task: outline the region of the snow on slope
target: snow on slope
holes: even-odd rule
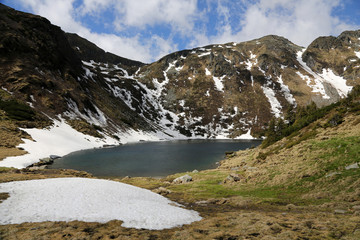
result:
[[[331,69],[323,69],[323,73],[319,75],[327,81],[330,82],[337,91],[341,97],[346,97],[349,92],[351,91],[352,87],[353,86],[347,86],[346,84],[346,80],[343,78],[339,76],[335,75]]]
[[[318,74],[312,71],[306,64],[302,59],[302,55],[306,49],[302,51],[297,52],[297,60],[305,71],[310,74],[313,78],[314,83],[311,83],[309,76],[305,76],[298,72],[296,73],[304,80],[306,80],[307,84],[311,89],[312,87],[312,92],[319,92],[325,100],[331,98],[326,93],[323,83],[326,82],[333,86],[341,97],[344,97],[351,91],[352,87],[346,85],[346,80],[343,78],[339,76],[335,75],[331,69],[323,69],[323,70],[322,74]]]
[[[273,89],[269,87],[266,87],[262,86],[262,89],[266,97],[267,97],[271,107],[271,111],[274,115],[276,118],[280,118],[282,113],[281,111],[282,107],[280,103],[275,96],[275,93]]]
[[[359,51],[355,51],[355,56],[356,54],[357,58],[360,58],[360,51],[358,52]]]
[[[224,92],[224,88],[223,79],[227,76],[225,75],[221,76],[223,77],[217,77],[213,76],[213,80],[216,88],[218,91]]]
[[[19,224],[25,222],[62,221],[75,221],[96,222],[105,223],[112,220],[119,220],[123,221],[122,227],[159,230],[163,229],[175,227],[201,220],[201,218],[197,212],[181,208],[175,203],[161,196],[150,191],[122,183],[106,180],[79,178],[58,178],[54,179],[49,179],[22,181],[3,183],[0,184],[0,192],[8,192],[11,196],[0,204],[0,224]]]
[[[277,82],[280,84],[282,92],[283,92],[286,100],[291,104],[296,106],[296,101],[292,94],[291,93],[289,87],[286,85],[284,83],[282,79],[282,78],[281,74],[278,78]]]
[[[70,153],[71,152],[92,148],[99,148],[106,144],[120,144],[117,140],[106,136],[102,139],[83,134],[74,129],[64,121],[52,120],[54,121],[54,125],[48,129],[21,129],[28,133],[36,141],[32,141],[28,139],[23,139],[24,142],[17,147],[22,147],[29,154],[13,157],[8,157],[1,161],[0,162],[0,167],[5,167],[24,168],[39,161],[39,159],[53,155],[57,155],[62,156]],[[121,141],[122,143],[139,141],[140,139],[145,140],[159,140],[162,136],[156,134],[152,135],[132,130],[133,131],[124,132],[120,133],[122,137]]]
[[[299,72],[296,72],[302,79],[306,81],[307,85],[312,89],[312,92],[317,92],[321,94],[324,99],[328,99],[331,97],[326,94],[325,89],[322,83],[323,81],[317,74],[310,69],[302,59],[302,55],[306,49],[305,49],[302,51],[297,52],[297,60],[305,71],[310,74],[313,78],[313,84],[309,76],[307,74],[306,76],[302,74],[298,71]]]

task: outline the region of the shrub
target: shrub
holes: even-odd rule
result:
[[[9,118],[13,120],[22,121],[33,121],[35,116],[35,113],[33,109],[29,106],[23,103],[21,103],[15,100],[4,101],[0,99],[0,109],[4,110]]]

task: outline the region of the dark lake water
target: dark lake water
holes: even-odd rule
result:
[[[152,142],[147,142],[128,144],[111,148],[94,149],[75,152],[65,156],[63,158],[55,160],[54,164],[49,166],[51,168],[65,168],[86,171],[96,176],[118,177],[131,176],[142,176],[161,177],[180,172],[192,171],[195,169],[202,170],[216,167],[216,162],[225,158],[225,152],[241,150],[259,145],[262,141],[250,140],[184,140],[180,141]]]

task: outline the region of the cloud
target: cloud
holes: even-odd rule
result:
[[[171,25],[173,31],[177,31],[185,34],[193,28],[194,21],[197,16],[197,0],[150,0],[124,0],[119,2],[116,4],[117,14],[117,19],[118,23],[117,26],[119,30],[125,29],[131,27],[136,27],[142,29],[148,26],[152,26],[162,24],[167,24]]]
[[[263,36],[261,35],[273,34],[285,36],[295,43],[306,46],[313,40],[320,35],[326,35],[333,34],[341,28],[346,29],[344,28],[351,27],[344,23],[342,23],[335,17],[331,15],[333,8],[339,5],[339,0],[314,0],[310,1],[304,0],[293,0],[289,1],[283,0],[276,0],[268,1],[262,0],[257,4],[255,4],[248,8],[244,18],[240,23],[242,26],[241,35],[250,38],[255,38]]]
[[[222,43],[234,41],[240,42],[250,40],[271,34],[283,36],[298,45],[307,46],[316,38],[321,35],[337,35],[345,30],[356,29],[358,26],[346,23],[337,17],[332,15],[334,8],[339,7],[341,3],[339,0],[314,0],[310,1],[306,0],[261,0],[251,3],[245,3],[246,9],[242,15],[238,18],[238,25],[240,25],[240,31],[234,32],[235,26],[228,21],[224,21],[224,23],[214,36],[197,36],[198,41],[193,41],[192,44],[195,42],[204,44],[217,43]],[[228,12],[220,9],[225,8],[219,4],[219,8],[222,15]]]

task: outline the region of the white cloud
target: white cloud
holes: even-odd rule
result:
[[[325,35],[334,34],[334,29],[338,28],[339,22],[337,18],[331,15],[332,9],[339,4],[339,0],[314,0],[310,1],[306,0],[292,0],[288,1],[282,0],[275,0],[269,1],[262,0],[257,4],[253,5],[246,11],[245,18],[241,21],[242,29],[240,34],[250,39],[260,37],[269,34],[273,34],[285,36],[295,43],[303,45],[307,45],[313,40],[320,35]]]
[[[271,34],[283,36],[298,45],[306,46],[311,43],[314,39],[321,35],[337,35],[345,30],[356,29],[356,27],[347,23],[332,15],[332,10],[340,5],[340,0],[314,0],[310,1],[306,0],[260,0],[253,3],[247,3],[247,8],[240,18],[238,23],[241,27],[239,31],[234,32],[234,27],[228,22],[224,21],[222,28],[213,36],[196,36],[197,41],[193,41],[192,44],[197,43],[203,44],[216,43],[222,43],[234,41],[240,42],[250,40]],[[226,14],[227,12],[224,13],[223,6],[219,5],[221,14]]]
[[[81,4],[80,6],[80,14],[84,15],[87,14],[95,14],[95,15],[100,12],[111,7],[114,3],[114,0],[83,0],[82,6]]]
[[[117,14],[117,24],[118,30],[122,30],[128,27],[137,27],[142,29],[148,26],[153,26],[159,24],[169,24],[172,26],[172,30],[177,31],[183,34],[189,33],[187,32],[193,29],[194,20],[197,16],[197,0],[150,0],[124,0],[119,2],[116,4]]]
[[[49,19],[52,23],[60,26],[67,31],[73,32],[84,31],[84,27],[82,27],[80,23],[74,21],[72,16],[73,10],[73,4],[74,0],[53,1],[49,0],[19,0],[25,6],[32,9],[34,13],[40,15]]]

